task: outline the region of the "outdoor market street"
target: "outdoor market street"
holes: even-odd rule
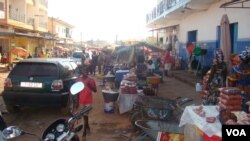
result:
[[[127,141],[129,140],[134,141],[138,135],[138,132],[134,133],[129,119],[130,113],[120,114],[118,110],[117,103],[115,109],[115,113],[104,113],[104,104],[103,97],[101,93],[101,87],[98,87],[98,93],[94,95],[94,102],[93,109],[90,114],[90,122],[91,134],[86,137],[86,140],[93,141]],[[8,113],[4,115],[4,117],[8,125],[13,125],[17,126],[26,131],[34,133],[40,136],[42,136],[43,131],[54,121],[59,118],[63,116],[58,109],[54,108],[24,108],[21,112],[13,114]],[[158,95],[164,97],[173,99],[179,96],[183,97],[187,97],[193,99],[193,102],[189,102],[188,104],[200,104],[201,102],[199,93],[195,92],[195,87],[171,77],[172,78],[166,78],[164,83],[160,84],[159,91]],[[26,135],[13,140],[20,141],[18,140],[35,141],[34,137]],[[4,79],[7,76],[8,72],[3,72],[3,70],[0,74],[1,82],[1,90],[2,92]],[[1,96],[0,97],[0,101],[1,105],[0,107],[1,111],[6,111]],[[79,133],[80,136],[83,133]]]

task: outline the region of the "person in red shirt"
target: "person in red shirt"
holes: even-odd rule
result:
[[[169,49],[167,49],[164,56],[164,64],[165,76],[168,76],[168,74],[170,71],[172,64],[172,59]]]
[[[89,77],[88,78],[88,73],[89,73],[87,68],[83,68],[82,71],[82,77],[80,77],[75,81],[80,82],[78,81],[83,82],[85,87],[84,88],[80,93],[79,98],[79,104],[81,109],[83,106],[87,106],[92,105],[93,101],[93,97],[92,92],[97,92],[96,84],[95,83],[94,79],[93,79]],[[87,132],[90,132],[90,129],[88,121],[89,121],[88,118],[88,114],[89,113],[83,115],[84,126],[83,135],[84,136],[86,136]]]

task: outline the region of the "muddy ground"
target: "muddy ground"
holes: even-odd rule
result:
[[[131,124],[130,119],[130,112],[122,114],[119,113],[117,102],[115,105],[115,113],[104,113],[104,102],[103,97],[101,93],[102,87],[98,87],[98,93],[94,93],[94,101],[93,108],[89,116],[90,122],[91,134],[87,136],[84,140],[93,141],[135,141],[140,134],[139,130],[136,132]],[[23,108],[20,112],[12,114],[8,113],[4,115],[4,118],[9,125],[15,125],[28,132],[31,132],[41,137],[44,130],[54,121],[59,118],[66,118],[68,117],[60,113],[60,109],[56,108],[46,107],[48,108]],[[194,102],[187,103],[187,105],[192,104],[200,104],[200,98],[199,94],[195,92],[195,87],[188,85],[173,78],[166,78],[164,83],[160,84],[158,96],[173,99],[179,96],[192,98]],[[29,135],[24,135],[12,140],[17,141],[33,141],[38,140],[37,138]],[[0,89],[2,92],[4,78],[7,76],[8,72],[2,71],[0,74]],[[6,111],[1,96],[0,97],[0,111]],[[148,137],[146,140],[151,141]],[[83,133],[79,133],[80,136]]]

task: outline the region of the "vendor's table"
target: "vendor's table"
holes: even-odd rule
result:
[[[131,110],[132,110],[134,104],[139,94],[119,94],[118,101],[119,110],[120,114],[122,114]]]
[[[212,140],[217,141],[217,140],[221,140],[221,130],[222,126],[218,118],[219,113],[216,108],[216,106],[203,106],[204,112],[205,110],[206,115],[205,117],[201,117],[194,112],[193,109],[198,108],[198,106],[187,106],[184,111],[181,118],[179,126],[184,126],[185,124],[185,128],[192,128],[195,130],[185,130],[184,136],[185,140],[189,140],[191,139],[187,137],[189,133],[187,132],[197,132],[202,136],[204,141]],[[206,117],[212,117],[210,116],[216,117],[216,121],[214,123],[210,123],[206,122]],[[191,137],[190,135],[189,137]],[[192,138],[191,140],[193,140]]]

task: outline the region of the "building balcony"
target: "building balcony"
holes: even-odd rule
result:
[[[31,30],[37,30],[42,32],[47,31],[48,27],[47,23],[43,22],[44,23],[40,22],[42,23],[35,22],[35,18],[30,17],[26,17],[25,14],[22,14],[13,10],[11,10],[10,9],[9,14],[8,24],[24,29]]]
[[[25,23],[25,14],[18,12],[12,9],[10,9],[9,12],[9,18],[13,20]]]
[[[33,27],[34,23],[34,18],[28,18],[26,23],[29,25],[32,25]]]
[[[30,5],[34,5],[34,0],[26,0],[26,3]]]
[[[39,0],[39,3],[45,7],[48,8],[48,0]]]
[[[18,27],[24,29],[33,30],[34,20],[34,18],[27,18],[27,20],[25,14],[19,12],[12,9],[10,9],[9,12],[9,18],[7,19],[7,23],[16,27]]]
[[[40,22],[39,25],[39,27],[41,27],[45,29],[46,29],[48,28],[48,24],[45,22]]]
[[[207,10],[210,5],[215,2],[220,0],[163,0],[155,6],[146,16],[146,19],[147,27],[152,28],[159,28],[163,27],[165,22],[170,20],[174,21],[177,21],[181,19],[189,14],[202,11]]]
[[[47,11],[48,9],[48,0],[39,0],[39,8],[44,10]]]

